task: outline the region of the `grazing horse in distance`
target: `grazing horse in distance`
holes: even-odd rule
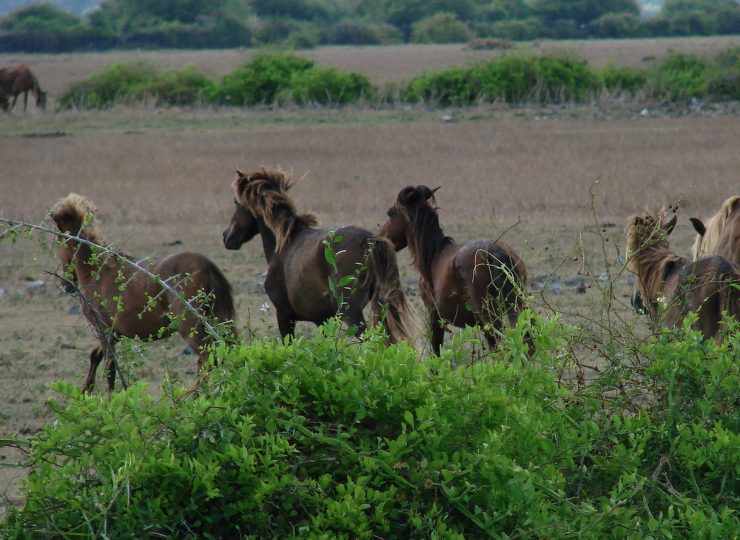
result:
[[[233,186],[237,204],[235,215],[224,236],[225,245],[237,250],[240,245],[233,223],[246,224],[247,234],[241,237],[245,241],[261,232],[268,265],[265,288],[276,310],[278,326],[281,336],[293,335],[297,320],[308,321],[318,325],[338,314],[346,324],[361,331],[366,327],[362,310],[369,302],[373,323],[377,323],[385,314],[385,325],[390,342],[412,339],[413,319],[402,288],[394,251],[390,243],[359,227],[349,226],[332,231],[317,227],[317,218],[311,214],[299,214],[288,192],[293,182],[282,170],[263,168],[250,174],[237,171]]]
[[[694,260],[709,254],[721,255],[740,267],[740,196],[732,196],[725,200],[716,214],[711,217],[705,224],[700,219],[693,217],[689,219],[698,234],[692,248],[692,256]]]
[[[189,311],[182,301],[163,288],[160,282],[164,282],[172,288],[204,317],[224,324],[224,338],[233,338],[235,334],[233,327],[234,309],[231,286],[219,268],[207,258],[196,253],[178,252],[151,263],[140,263],[155,279],[124,261],[128,256],[108,250],[101,250],[74,238],[61,241],[59,253],[66,275],[71,276],[67,290],[78,290],[84,315],[99,334],[100,344],[90,354],[90,368],[82,389],[90,391],[94,385],[96,369],[104,357],[107,362],[108,385],[110,392],[114,388],[116,369],[113,353],[119,337],[155,340],[177,333],[198,353],[198,372],[201,372],[208,358],[207,346],[216,339],[206,331],[202,318]],[[97,209],[88,199],[76,194],[70,194],[58,202],[51,211],[51,217],[60,231],[104,247],[104,240],[97,228],[95,220]]]
[[[409,246],[413,263],[420,274],[419,285],[422,299],[429,313],[432,349],[438,356],[443,343],[445,327],[448,323],[458,327],[478,324],[483,330],[489,346],[493,349],[503,325],[514,326],[525,306],[524,297],[527,281],[527,271],[523,261],[505,241],[479,240],[460,244],[444,234],[440,224],[433,190],[422,185],[415,187],[410,186],[401,190],[394,205],[387,212],[388,218],[378,233],[391,241],[397,251]]]
[[[694,326],[707,338],[719,339],[719,332],[724,310],[734,317],[740,316],[740,272],[732,263],[723,257],[716,255],[705,256],[693,261],[675,254],[669,247],[668,236],[675,226],[678,217],[668,220],[663,211],[656,213],[648,212],[630,217],[626,228],[627,238],[626,257],[628,269],[636,276],[632,302],[637,313],[646,312],[653,323],[668,327],[677,327],[690,312],[697,312],[698,318]]]
[[[46,104],[46,92],[42,91],[37,79],[30,69],[27,65],[20,65],[10,68],[0,69],[0,104],[4,110],[11,110],[15,105],[19,94],[23,93],[24,97],[24,111],[27,111],[28,97],[28,93],[32,92],[36,99],[36,104],[39,108],[44,109]],[[8,98],[12,96],[13,100],[11,104],[8,103]]]

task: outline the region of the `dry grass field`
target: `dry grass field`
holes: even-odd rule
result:
[[[261,246],[255,242],[234,253],[223,248],[220,236],[233,208],[230,186],[236,167],[247,170],[263,165],[278,165],[303,178],[292,192],[300,209],[316,212],[325,227],[356,224],[375,230],[402,186],[422,183],[441,188],[437,196],[445,232],[461,239],[505,236],[521,253],[534,277],[555,274],[564,280],[588,271],[589,290],[578,295],[573,287],[534,295],[537,311],[559,310],[576,323],[601,307],[600,277],[607,269],[614,274],[616,309],[625,319],[644,325],[628,308],[628,275],[621,274],[622,228],[627,216],[646,207],[681,202],[678,228],[672,240],[678,253],[688,253],[692,237],[688,216],[707,216],[740,187],[740,118],[732,113],[714,117],[692,114],[679,118],[623,114],[613,118],[590,109],[518,110],[490,108],[452,112],[453,121],[442,121],[440,112],[417,110],[383,111],[325,110],[296,111],[172,110],[141,107],[93,113],[15,113],[0,118],[0,216],[42,223],[51,204],[73,190],[96,202],[104,235],[130,253],[141,257],[188,250],[204,253],[220,265],[234,286],[240,327],[244,335],[277,335],[272,311],[259,310],[268,300],[260,284],[265,266]],[[14,243],[0,241],[0,440],[36,433],[46,420],[43,403],[52,393],[46,384],[59,379],[81,385],[94,341],[83,317],[70,311],[74,304],[45,272],[59,269],[53,248],[37,236]],[[212,52],[12,57],[38,67],[51,66],[59,79],[46,83],[52,93],[109,62],[145,56],[169,66],[192,61],[217,75],[243,60],[245,52]],[[369,72],[378,80],[400,80],[421,69],[439,68],[440,58],[418,61],[422,52],[449,51],[445,63],[465,62],[467,53],[455,48],[408,49],[359,49],[334,49],[309,52],[320,61]],[[195,377],[196,358],[183,355],[184,342],[176,338],[142,346],[137,377],[151,381],[154,393],[165,374],[188,385]],[[10,466],[19,455],[7,446],[0,451],[0,504],[18,503],[17,483],[25,471]],[[635,55],[658,54],[672,45],[636,42],[615,45],[615,60],[634,61]],[[417,277],[404,253],[400,258],[403,279],[414,296]],[[592,51],[587,44],[559,44],[589,50],[593,58],[609,56],[598,41]],[[374,63],[394,57],[391,76]],[[299,334],[311,334],[312,327],[301,324]],[[12,61],[6,54],[0,64]]]

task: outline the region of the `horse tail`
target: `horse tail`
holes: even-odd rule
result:
[[[227,337],[230,342],[236,338],[236,331],[233,322],[235,319],[235,311],[232,287],[230,283],[220,269],[212,261],[208,269],[208,275],[206,283],[206,294],[213,297],[212,301],[204,307],[205,314],[213,319],[226,324],[228,327]]]
[[[367,263],[369,277],[374,284],[371,297],[371,309],[373,324],[385,317],[384,322],[391,342],[396,343],[402,340],[412,342],[414,336],[415,320],[413,313],[407,301],[402,287],[394,249],[389,240],[375,236],[370,242]]]
[[[730,316],[740,323],[740,274],[734,270],[723,276],[720,293],[720,313],[726,312]]]
[[[40,108],[45,109],[46,103],[46,93],[41,88],[37,78],[29,69],[29,75],[31,79],[32,83],[32,90],[36,99],[36,103]]]

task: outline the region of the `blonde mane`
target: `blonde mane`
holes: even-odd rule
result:
[[[717,213],[710,218],[705,225],[705,233],[702,235],[698,234],[692,247],[692,258],[696,260],[703,256],[717,253],[717,248],[721,238],[724,229],[731,215],[736,211],[740,211],[740,196],[732,196],[725,200]]]
[[[97,226],[96,215],[98,210],[94,203],[88,199],[76,193],[70,193],[55,204],[50,213],[51,217],[56,220],[56,218],[65,217],[74,224],[68,234],[83,234],[90,241],[99,245],[105,245],[105,240]]]
[[[670,249],[667,237],[670,231],[666,230],[666,217],[664,211],[653,214],[649,212],[639,215],[629,216],[626,230],[627,236],[626,260],[628,269],[636,275],[636,281],[640,293],[646,301],[654,301],[659,296],[668,269],[675,263],[684,262],[683,258],[677,255]]]
[[[280,169],[264,167],[250,174],[245,174],[237,170],[233,186],[234,192],[237,199],[254,214],[260,216],[274,233],[276,240],[276,250],[280,251],[289,241],[298,226],[305,226],[311,228],[318,226],[318,221],[315,215],[309,213],[299,214],[292,199],[286,192],[293,186],[293,179]]]

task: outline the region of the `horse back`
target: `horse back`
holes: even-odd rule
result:
[[[268,270],[268,278],[265,283],[268,294],[277,307],[287,307],[301,319],[316,322],[322,322],[336,313],[336,299],[328,287],[330,279],[336,284],[343,276],[356,276],[359,283],[363,283],[364,279],[362,266],[367,257],[367,252],[372,233],[359,227],[351,226],[334,230],[332,234],[326,229],[306,229],[296,236],[273,257]]]

